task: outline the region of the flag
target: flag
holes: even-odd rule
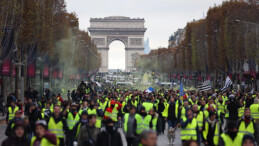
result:
[[[145,90],[145,92],[150,93],[154,91],[155,90],[151,87],[149,87],[149,88]]]
[[[207,91],[211,89],[211,84],[210,80],[208,80],[204,81],[201,85],[198,86],[198,90],[201,91]]]
[[[185,95],[183,85],[181,81],[181,83],[179,93],[180,99],[183,100],[183,96]]]
[[[229,76],[226,78],[226,81],[224,87],[219,91],[224,92],[225,91],[233,84]]]

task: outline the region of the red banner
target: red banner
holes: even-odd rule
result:
[[[198,78],[199,83],[202,79],[200,75],[199,74]]]
[[[179,80],[181,78],[179,74],[177,77]]]
[[[211,78],[211,76],[209,75],[207,75],[207,80],[210,80]]]
[[[35,78],[36,72],[36,67],[35,63],[32,63],[28,65],[27,68],[27,77],[30,78]]]
[[[4,61],[1,67],[1,75],[4,76],[10,76],[11,74],[11,68],[12,64],[11,59],[8,59],[4,60]]]
[[[52,78],[55,78],[55,80],[58,76],[58,70],[56,69],[55,68],[52,72]]]
[[[58,73],[58,77],[60,80],[63,76],[63,73],[60,69]]]
[[[81,79],[81,78],[80,74],[77,74],[76,78],[77,80]]]
[[[185,73],[184,75],[184,79],[188,78],[187,77]]]
[[[43,74],[43,76],[44,78],[48,78],[49,76],[49,66],[48,65],[44,65]]]

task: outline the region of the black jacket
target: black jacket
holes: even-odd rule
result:
[[[30,143],[28,139],[24,138],[19,139],[17,138],[9,137],[3,141],[1,145],[2,146],[30,146]]]
[[[117,131],[112,134],[111,134],[106,131],[102,131],[102,132],[98,134],[97,139],[95,146],[121,146],[123,145],[121,136],[119,132]]]

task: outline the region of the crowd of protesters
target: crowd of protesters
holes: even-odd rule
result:
[[[5,134],[8,138],[2,142],[2,146],[17,145],[43,146],[47,145],[70,146],[76,145],[81,146],[123,146],[123,137],[125,137],[128,146],[157,146],[157,136],[162,135],[171,128],[180,129],[181,133],[181,140],[183,145],[197,145],[204,144],[207,146],[212,146],[216,145],[223,146],[252,146],[259,145],[259,93],[247,91],[243,92],[234,90],[229,90],[225,92],[220,92],[215,89],[205,92],[192,90],[184,92],[184,96],[180,96],[179,91],[169,90],[162,88],[152,92],[141,91],[137,89],[131,90],[111,84],[104,84],[100,87],[93,83],[86,84],[82,82],[77,89],[68,90],[67,97],[61,97],[61,94],[54,95],[46,94],[37,102],[38,91],[29,90],[26,94],[28,98],[23,111],[23,103],[11,95],[7,99],[7,112],[6,121],[8,125]],[[118,128],[122,128],[123,132],[119,132]]]

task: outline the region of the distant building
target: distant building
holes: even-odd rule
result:
[[[177,46],[184,40],[186,29],[185,28],[183,29],[178,29],[175,33],[174,31],[174,35],[173,33],[169,38],[169,42],[168,40],[169,43],[168,47],[176,47]]]
[[[151,50],[151,49],[149,45],[149,38],[147,38],[147,39],[144,43],[144,54],[149,54]]]

